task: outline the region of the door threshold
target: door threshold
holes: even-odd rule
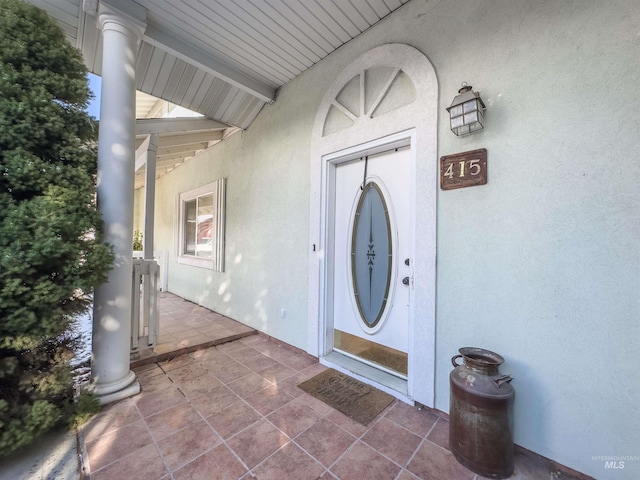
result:
[[[408,381],[369,365],[363,363],[355,359],[334,351],[318,360],[321,364],[351,376],[367,384],[375,387],[383,391],[408,404],[413,405],[414,401],[408,395]]]

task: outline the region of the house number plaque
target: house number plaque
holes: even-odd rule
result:
[[[487,149],[480,149],[471,151],[440,157],[440,173],[441,189],[448,190],[473,186],[487,184]]]

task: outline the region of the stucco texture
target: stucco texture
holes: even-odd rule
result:
[[[156,250],[170,251],[169,290],[220,312],[303,349],[307,342],[310,194],[321,185],[310,185],[310,144],[315,115],[325,90],[349,63],[372,48],[387,43],[405,43],[421,51],[435,68],[439,89],[438,155],[429,167],[437,170],[439,156],[481,148],[488,149],[488,185],[437,193],[437,267],[436,296],[435,407],[448,412],[450,359],[461,346],[476,346],[496,351],[507,359],[501,371],[512,374],[516,392],[515,441],[522,446],[596,478],[640,479],[640,460],[626,461],[623,469],[607,470],[598,456],[640,456],[640,417],[635,407],[640,391],[634,356],[640,336],[640,234],[640,163],[637,158],[640,123],[640,97],[636,92],[640,77],[640,10],[637,1],[471,0],[454,2],[414,0],[282,88],[274,104],[266,106],[249,129],[218,144],[158,180],[156,200]],[[174,263],[176,195],[221,177],[227,177],[226,272],[218,273]],[[446,109],[464,80],[480,92],[487,106],[485,130],[466,137],[455,137],[449,129]]]

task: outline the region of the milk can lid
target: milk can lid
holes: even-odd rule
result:
[[[493,365],[500,365],[504,362],[504,358],[500,355],[494,352],[485,349],[474,347],[464,347],[459,349],[460,354],[464,357],[471,360],[477,364],[483,364],[488,366]]]

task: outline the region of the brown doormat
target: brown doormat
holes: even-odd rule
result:
[[[333,369],[328,369],[297,386],[317,398],[361,424],[366,425],[388,406],[395,399],[390,395]]]

